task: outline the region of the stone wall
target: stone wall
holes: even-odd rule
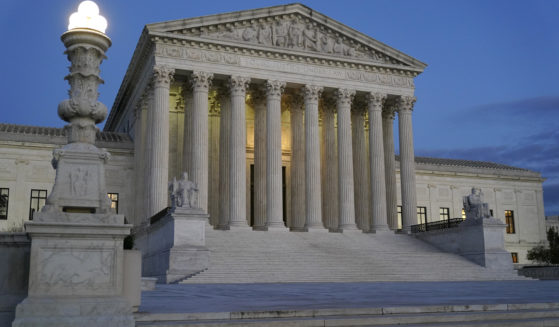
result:
[[[0,327],[10,327],[14,317],[15,306],[27,296],[28,286],[30,245],[31,243],[26,233],[0,233]]]

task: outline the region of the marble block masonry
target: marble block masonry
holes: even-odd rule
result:
[[[123,238],[130,233],[131,225],[124,224],[124,216],[116,214],[110,209],[110,201],[106,195],[104,166],[111,157],[106,150],[97,148],[94,144],[97,128],[95,124],[102,122],[107,114],[107,108],[99,102],[97,89],[102,80],[99,76],[99,66],[111,44],[110,39],[102,32],[87,28],[72,28],[61,36],[71,63],[70,73],[66,78],[70,85],[70,99],[62,101],[58,108],[58,115],[69,123],[66,127],[68,139],[68,144],[54,151],[52,164],[56,171],[55,183],[43,209],[34,214],[33,221],[25,223],[25,229],[32,241],[31,248],[28,297],[17,306],[14,327],[33,326],[134,326],[131,305],[124,297],[123,284],[124,273],[123,256]]]
[[[156,278],[158,283],[175,283],[192,275],[208,268],[210,251],[205,247],[205,228],[209,223],[208,216],[200,206],[199,201],[199,190],[194,182],[188,180],[186,172],[181,180],[172,180],[169,186],[171,201],[171,207],[162,214],[154,216],[149,222],[134,229],[133,233],[136,240],[136,247],[142,251],[142,276]]]

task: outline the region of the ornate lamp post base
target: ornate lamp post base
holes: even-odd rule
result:
[[[69,98],[59,104],[58,113],[61,118],[70,123],[65,127],[68,138],[68,145],[54,151],[52,163],[56,171],[55,184],[44,208],[34,215],[34,221],[26,223],[25,227],[32,240],[31,249],[28,297],[16,307],[16,318],[12,326],[86,326],[105,327],[110,326],[131,327],[135,324],[130,301],[125,298],[124,276],[133,278],[124,263],[123,239],[130,233],[131,225],[124,224],[124,216],[112,213],[105,186],[105,164],[111,157],[106,150],[97,148],[94,144],[97,131],[95,124],[102,122],[107,114],[107,108],[98,101],[98,85],[103,82],[99,75],[99,66],[112,42],[104,33],[92,29],[85,23],[85,28],[77,27],[63,34],[61,38],[67,49],[66,53],[71,63],[70,72],[66,77],[70,85]],[[89,0],[80,4],[78,15],[83,6],[97,10],[95,19],[99,19],[97,6]],[[90,19],[91,12],[81,15]]]

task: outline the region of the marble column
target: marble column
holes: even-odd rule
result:
[[[134,155],[135,165],[134,169],[135,173],[135,186],[136,190],[135,195],[135,211],[133,223],[136,227],[149,218],[145,216],[146,212],[145,203],[146,205],[145,196],[146,189],[143,184],[145,180],[144,178],[146,166],[145,161],[145,149],[146,135],[145,131],[146,119],[146,110],[148,103],[148,95],[146,90],[139,99],[134,112],[135,121],[134,126]]]
[[[191,139],[190,173],[189,179],[196,183],[198,190],[199,205],[206,213],[208,209],[208,164],[209,152],[208,131],[209,126],[208,115],[208,94],[213,74],[208,72],[194,71],[191,76],[192,94],[193,94],[191,118],[190,129]]]
[[[416,100],[414,96],[403,96],[399,98],[398,109],[399,133],[400,155],[400,170],[402,201],[402,215],[403,223],[402,230],[407,233],[411,232],[411,225],[417,224],[417,207],[416,192],[415,169],[414,148],[413,139],[412,116],[413,106]]]
[[[388,231],[387,209],[386,182],[384,150],[383,141],[383,127],[382,108],[387,95],[379,93],[372,93],[368,95],[369,104],[368,109],[370,126],[369,131],[370,178],[372,211],[372,217],[371,232]]]
[[[395,108],[392,106],[385,107],[382,113],[383,125],[383,136],[385,168],[386,200],[386,205],[389,228],[393,230],[398,230],[397,202],[397,187],[396,183],[395,160],[394,132],[393,130],[395,114]]]
[[[266,192],[267,224],[268,228],[286,228],[283,221],[282,200],[282,161],[281,138],[281,96],[284,90],[285,82],[274,80],[268,80],[266,83],[267,106],[266,111]]]
[[[367,154],[368,151],[366,147],[364,125],[365,127],[365,117],[368,105],[365,98],[359,97],[354,100],[351,117],[352,121],[352,139],[353,161],[353,167],[354,181],[359,181],[354,183],[355,213],[356,224],[359,229],[367,232],[370,228],[370,211],[369,168]]]
[[[332,95],[324,95],[322,99],[324,146],[323,177],[322,186],[322,199],[324,220],[324,224],[328,229],[337,230],[339,224],[338,215],[339,211],[338,206],[338,172],[337,149],[336,131],[335,122],[336,100]]]
[[[209,105],[209,133],[208,137],[209,149],[208,176],[208,212],[210,216],[210,224],[215,227],[219,222],[219,200],[218,202],[219,194],[219,146],[220,114],[221,108],[217,99],[215,89],[211,93]]]
[[[230,179],[229,190],[230,206],[229,215],[231,228],[248,228],[246,201],[246,126],[246,107],[245,103],[246,95],[246,91],[250,81],[250,78],[242,76],[231,76],[229,80],[230,93],[231,97],[231,122],[229,144],[229,161]]]
[[[337,93],[338,131],[338,172],[339,222],[339,228],[343,230],[356,230],[355,217],[354,187],[352,141],[351,130],[351,104],[356,91],[345,89],[338,89]]]
[[[321,187],[319,127],[318,106],[319,98],[322,92],[322,87],[307,84],[304,88],[305,114],[304,118],[305,132],[305,188],[306,210],[306,217],[305,226],[308,230],[319,229],[324,229],[322,218]]]
[[[291,95],[291,109],[290,113],[291,127],[291,135],[292,139],[291,144],[291,207],[291,220],[290,229],[297,231],[303,230],[305,226],[305,141],[304,110],[304,99],[301,93],[298,92]]]
[[[191,176],[190,162],[191,154],[191,146],[192,140],[191,131],[192,109],[193,100],[192,87],[190,81],[186,81],[182,86],[182,95],[184,102],[183,132],[183,146],[182,167],[182,171],[187,173]]]
[[[266,229],[266,182],[266,119],[267,115],[266,108],[266,96],[264,88],[260,86],[255,86],[251,89],[250,102],[253,107],[255,116],[254,120],[254,175],[253,210],[254,220],[253,229],[258,230],[262,230]]]
[[[164,66],[154,66],[153,71],[153,96],[152,105],[148,114],[148,128],[147,139],[148,159],[149,159],[147,175],[148,205],[148,217],[150,217],[167,207],[168,203],[168,174],[169,134],[168,130],[169,126],[169,89],[174,73],[174,69]]]
[[[220,105],[220,120],[219,143],[219,190],[218,195],[219,209],[218,222],[214,229],[219,229],[224,230],[229,228],[229,208],[230,210],[229,202],[230,198],[229,194],[230,164],[229,138],[231,133],[231,98],[228,86],[220,85],[217,90],[218,94],[217,95]]]

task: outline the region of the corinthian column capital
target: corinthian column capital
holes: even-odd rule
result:
[[[382,109],[387,97],[387,95],[383,93],[374,92],[370,92],[367,97],[369,102],[369,106],[370,106],[372,110],[382,110]]]
[[[281,97],[285,87],[285,82],[277,80],[268,80],[266,83],[266,93],[267,97]]]
[[[401,96],[398,101],[398,109],[400,112],[403,111],[407,111],[411,112],[416,101],[416,97],[412,96]]]
[[[382,112],[382,117],[383,119],[387,119],[394,120],[395,118],[395,113],[397,108],[396,105],[385,105]]]
[[[199,90],[208,91],[211,86],[212,83],[213,73],[206,72],[200,71],[193,71],[193,72],[190,78],[190,85],[192,88],[192,90]]]
[[[248,97],[247,98],[247,103],[252,106],[265,105],[266,101],[266,88],[261,85],[254,85],[254,84],[249,87],[249,92],[250,96]]]
[[[165,87],[169,88],[170,84],[173,80],[175,71],[173,68],[167,66],[157,65],[153,67],[153,74],[152,79],[154,87]]]
[[[303,87],[303,91],[305,102],[318,102],[318,100],[322,93],[323,89],[322,87],[313,85],[306,85]]]
[[[240,95],[245,94],[249,85],[250,79],[249,77],[241,76],[231,76],[229,80],[229,87],[231,95]]]
[[[352,102],[355,95],[355,90],[345,89],[338,89],[336,93],[337,97],[337,103],[343,105],[350,106]]]

